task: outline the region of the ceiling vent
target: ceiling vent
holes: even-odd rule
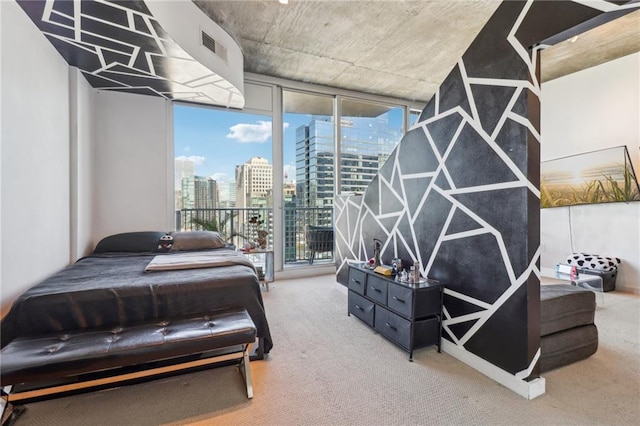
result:
[[[203,46],[225,61],[227,61],[227,49],[223,45],[218,42],[212,37],[205,32],[201,30],[201,41]]]

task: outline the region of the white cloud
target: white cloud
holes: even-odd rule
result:
[[[231,181],[231,178],[227,173],[221,172],[217,173],[215,173],[211,175],[210,174],[210,178],[220,183],[224,182],[228,182]]]
[[[248,143],[255,142],[262,143],[267,141],[272,135],[272,127],[270,121],[259,121],[255,124],[239,123],[230,127],[230,133],[225,136],[230,139],[235,139],[242,143]]]
[[[206,160],[206,158],[202,156],[179,156],[174,159],[177,161],[187,161],[192,162],[196,165],[198,165],[203,164]]]
[[[272,136],[272,122],[259,120],[257,124],[239,123],[230,127],[230,132],[225,136],[230,139],[235,139],[242,143],[253,143],[251,142],[264,143]],[[289,124],[284,122],[283,128],[287,128]]]

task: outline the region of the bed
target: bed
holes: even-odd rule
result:
[[[1,322],[1,344],[3,349],[15,339],[83,333],[87,334],[102,330],[115,330],[141,324],[160,323],[164,321],[177,321],[209,315],[229,309],[246,310],[255,326],[260,354],[269,353],[273,345],[256,270],[243,254],[226,247],[217,233],[201,232],[166,233],[153,231],[118,234],[103,239],[96,247],[94,253],[61,270],[29,289],[15,301],[10,311]],[[150,271],[148,267],[156,261],[163,265],[181,257],[187,259],[165,270]],[[195,266],[188,260],[190,255],[215,261]]]
[[[262,352],[268,353],[273,347],[256,271],[242,254],[227,248],[216,233],[199,232],[189,233],[171,233],[169,241],[165,232],[133,232],[107,237],[98,244],[93,254],[58,272],[28,290],[17,299],[2,323],[1,338],[3,347],[17,336],[45,334],[67,330],[90,329],[104,329],[116,326],[155,320],[186,317],[232,307],[244,307],[256,325],[258,338],[263,342]],[[234,264],[184,269],[145,272],[145,268],[154,258],[164,256],[180,256],[187,252],[196,252],[200,254],[238,254]]]

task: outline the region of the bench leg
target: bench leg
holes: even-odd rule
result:
[[[263,360],[265,355],[264,352],[264,338],[259,336],[253,344],[251,344],[250,354],[249,356],[251,361],[259,360]]]
[[[247,345],[243,352],[243,357],[241,363],[242,367],[241,372],[244,376],[247,392],[247,396],[249,399],[253,398],[253,392],[252,379],[250,367],[250,362],[248,350],[249,345]]]
[[[18,418],[27,408],[21,405],[17,406],[9,401],[9,396],[11,391],[13,387],[10,385],[0,388],[0,393],[1,397],[0,402],[2,410],[0,410],[1,416],[0,425],[12,425]]]

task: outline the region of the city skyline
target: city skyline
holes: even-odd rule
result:
[[[273,164],[272,151],[273,144],[272,133],[272,118],[268,116],[185,105],[174,105],[174,160],[184,159],[194,162],[194,176],[210,177],[220,183],[235,182],[235,166],[247,163],[253,156],[267,159],[269,164]],[[299,127],[308,125],[315,120],[331,119],[331,116],[320,116],[309,114],[286,113],[284,117],[283,134],[283,175],[285,183],[296,183],[296,132]],[[400,109],[393,109],[383,115],[391,128],[402,128],[402,113]],[[355,119],[352,117],[343,117],[342,121]]]
[[[242,245],[255,240],[257,228],[250,220],[257,216],[270,242],[273,237],[273,176],[275,172],[272,159],[273,141],[271,117],[237,112],[186,106],[175,106],[174,162],[176,219],[177,229],[199,229],[206,226],[225,227],[228,222],[232,229],[224,231],[228,239],[235,232],[240,238],[235,244]],[[362,192],[400,139],[402,132],[402,109],[396,108],[374,117],[341,117],[341,164],[339,173],[334,172],[335,152],[336,148],[332,116],[289,113],[284,114],[283,138],[284,184],[281,189],[285,197],[284,220],[284,248],[287,262],[307,259],[304,232],[308,225],[331,226],[335,179],[340,179],[346,190]]]
[[[195,176],[211,177],[219,182],[235,181],[235,167],[247,162],[253,157],[266,158],[272,165],[272,118],[268,116],[236,112],[220,111],[208,108],[178,105],[174,107],[174,159],[183,159],[193,161]],[[297,115],[283,125],[285,146],[289,142],[295,148],[295,128],[311,120],[312,115]],[[285,149],[284,156],[285,172],[288,176],[287,183],[295,180],[295,151]]]

